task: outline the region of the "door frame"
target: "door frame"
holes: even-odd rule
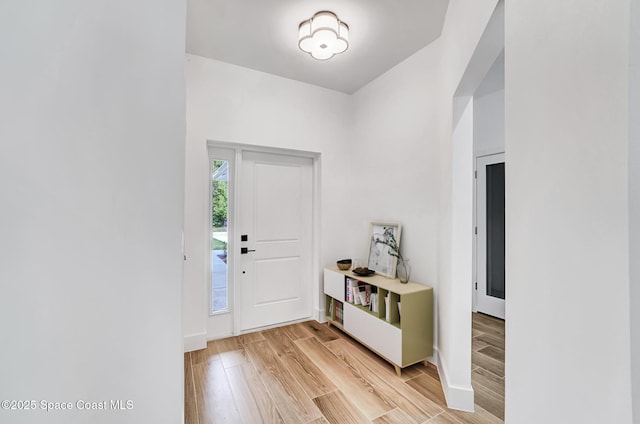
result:
[[[312,160],[312,213],[311,268],[312,281],[310,286],[311,309],[308,316],[321,322],[324,317],[324,306],[321,302],[320,292],[321,288],[320,245],[320,217],[321,207],[320,187],[321,153],[316,152],[266,146],[211,140],[207,140],[207,151],[211,148],[231,149],[235,152],[232,189],[233,205],[228,207],[232,223],[229,227],[229,240],[228,249],[234,249],[229,256],[229,266],[228,271],[234,284],[241,281],[241,270],[238,249],[239,244],[237,227],[239,222],[239,191],[243,184],[241,179],[243,154],[247,152],[267,153],[308,158]],[[243,295],[234,286],[229,292],[229,305],[232,329],[231,334],[210,336],[209,325],[207,325],[207,340],[228,336],[242,334],[237,316],[241,303],[237,297]],[[206,293],[210,293],[211,279],[211,265],[208,259],[207,264],[207,288]],[[207,227],[211,232],[210,215],[210,199],[207,203]],[[211,319],[210,307],[207,305],[207,320]],[[207,248],[210,250],[210,240]]]
[[[473,278],[471,283],[472,285],[472,312],[478,312],[478,290],[475,288],[478,281],[478,258],[479,246],[478,241],[479,239],[477,230],[478,226],[478,161],[482,158],[496,157],[497,160],[500,155],[502,160],[497,162],[504,162],[506,165],[506,158],[505,151],[501,149],[488,149],[485,151],[477,153],[474,158],[474,173],[473,196],[473,225],[474,231],[473,254]]]

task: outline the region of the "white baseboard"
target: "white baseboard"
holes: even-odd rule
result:
[[[316,322],[317,320],[319,323],[323,323],[326,322],[325,310],[323,309],[315,308],[314,310]]]
[[[464,387],[451,385],[449,382],[447,368],[445,363],[437,353],[437,349],[434,349],[434,355],[437,359],[437,364],[441,382],[446,400],[448,408],[464,411],[473,412],[474,410],[474,392],[472,386]]]
[[[206,331],[202,333],[198,333],[184,336],[184,352],[188,352],[202,349],[206,348],[207,344],[207,336]]]

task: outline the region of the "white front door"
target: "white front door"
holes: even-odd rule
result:
[[[239,330],[243,331],[311,317],[312,271],[313,174],[312,159],[301,157],[267,153],[243,152],[239,198],[240,236],[240,245],[247,252],[240,254],[240,291]]]
[[[476,283],[477,311],[500,318],[505,320],[505,165],[505,154],[497,154],[477,158],[476,164],[477,176],[477,206],[476,210],[477,236],[477,264]]]

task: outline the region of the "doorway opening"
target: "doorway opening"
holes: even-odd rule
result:
[[[459,376],[456,385],[464,395],[464,402],[460,402],[460,409],[484,408],[481,403],[489,397],[496,401],[498,406],[494,412],[503,411],[498,416],[504,413],[504,390],[485,390],[489,381],[503,381],[504,359],[496,364],[492,355],[504,358],[504,331],[501,340],[493,340],[495,345],[490,347],[484,342],[479,342],[474,336],[479,335],[479,330],[485,323],[481,322],[482,318],[494,318],[478,315],[477,310],[476,288],[477,278],[477,230],[475,176],[477,157],[504,152],[504,122],[505,118],[504,97],[504,0],[499,0],[458,86],[453,99],[453,143],[452,156],[453,180],[452,189],[453,203],[452,262],[455,273],[454,284],[455,293],[469,315],[468,325],[461,326],[459,330],[461,349],[468,350],[471,364],[475,369],[478,360],[495,365],[492,369],[498,372],[481,382],[477,373],[471,373],[472,367]],[[483,328],[492,337],[500,330]]]
[[[208,142],[209,167],[208,198],[207,281],[208,305],[207,340],[219,339],[267,327],[320,316],[319,291],[318,220],[319,206],[318,195],[319,155],[315,153],[219,142]]]

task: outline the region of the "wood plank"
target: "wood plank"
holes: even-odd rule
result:
[[[399,409],[395,409],[371,421],[375,424],[412,424],[416,422],[403,411]]]
[[[488,334],[481,334],[474,338],[476,338],[480,341],[484,342],[490,345],[503,349],[505,348],[505,337],[503,336],[499,336]]]
[[[249,362],[249,359],[246,352],[244,348],[240,350],[231,351],[220,353],[220,357],[222,361],[224,367],[227,368],[235,366]]]
[[[463,424],[503,424],[504,421],[485,410],[481,406],[475,405],[475,413],[467,412],[450,409],[448,413],[458,420]]]
[[[405,384],[403,380],[399,378],[392,372],[382,374],[377,371],[377,366],[373,353],[365,354],[343,340],[337,340],[324,344],[330,351],[344,362],[357,374],[371,383],[388,403],[396,406],[408,415],[414,423],[420,423],[442,412],[442,408],[430,400],[425,398]]]
[[[472,352],[472,363],[493,373],[500,377],[504,377],[504,363],[481,353],[477,352]]]
[[[474,389],[474,403],[504,421],[504,398],[496,393],[477,383],[472,381],[472,385]]]
[[[377,365],[382,369],[387,370],[389,375],[397,375],[393,365],[388,362],[377,354],[341,330],[337,329],[334,332],[338,335],[341,340],[344,340],[360,351],[364,354],[376,361]],[[404,381],[422,374],[422,371],[418,368],[422,364],[415,364],[411,366],[403,368],[400,378]]]
[[[286,326],[280,328],[280,330],[285,332],[290,339],[294,341],[314,336],[309,330],[307,330],[305,326],[300,323]]]
[[[246,344],[252,343],[258,341],[264,340],[264,338],[262,332],[258,331],[256,332],[248,333],[238,336],[238,340],[243,346]]]
[[[473,337],[475,338],[472,338],[472,351],[479,351],[479,350],[488,346],[492,346],[489,343],[482,341],[477,337]]]
[[[448,413],[446,412],[445,412],[427,421],[425,424],[461,424],[461,422],[457,419]]]
[[[418,376],[423,373],[424,366],[421,362],[404,368],[402,370],[402,374],[399,378],[405,382],[410,379]],[[385,361],[381,358],[374,354],[378,359],[384,363]]]
[[[195,392],[199,424],[205,424],[227,422],[231,423],[236,422],[241,422],[239,412],[237,408],[221,362],[220,360],[214,360],[207,363],[192,365],[195,385]]]
[[[312,321],[307,321],[300,324],[315,337],[320,341],[324,343],[330,341],[337,339],[338,337],[334,332],[330,330],[326,324],[321,324],[314,320],[310,320]]]
[[[504,337],[505,333],[504,329],[501,329],[491,325],[487,325],[480,322],[474,320],[471,327],[483,333],[488,334]]]
[[[477,368],[472,371],[472,381],[481,385],[485,387],[499,395],[503,397],[505,392],[504,379],[482,368]]]
[[[419,393],[439,406],[443,408],[447,407],[443,390],[440,382],[428,375],[424,374],[409,380],[405,383],[407,384]]]
[[[201,364],[220,359],[218,351],[215,342],[212,341],[207,343],[207,348],[191,352],[191,363],[194,365]]]
[[[284,421],[280,415],[275,405],[264,386],[253,364],[249,363],[245,363],[226,369],[225,371],[239,411],[244,423],[283,423]]]
[[[313,362],[298,348],[284,331],[277,329],[263,332],[264,337],[272,348],[279,356],[280,359],[299,382],[311,399],[321,395],[335,391],[337,388]]]
[[[307,423],[308,424],[329,424],[329,423],[324,417],[320,417],[320,418],[314,420]]]
[[[286,423],[297,423],[310,421],[320,417],[321,413],[288,369],[280,360],[266,340],[248,344],[245,348],[249,357],[255,366],[266,388],[269,392],[281,416]]]
[[[243,345],[241,342],[241,335],[236,337],[232,337],[216,340],[212,342],[215,346],[222,361],[224,367],[227,368],[239,365],[249,361]]]
[[[315,338],[297,340],[295,343],[327,376],[343,393],[348,393],[349,398],[353,398],[358,399],[357,407],[366,416],[370,419],[377,417],[396,407],[396,405],[392,404],[383,396],[375,385],[369,381],[334,355]]]
[[[313,401],[329,423],[336,424],[350,424],[348,423],[358,424],[369,421],[355,405],[345,397],[343,393],[338,390],[315,398],[314,397]],[[358,399],[355,399],[355,403],[357,403]]]
[[[482,349],[478,350],[478,352],[493,358],[499,361],[504,362],[505,360],[505,350],[494,346],[490,345]]]
[[[505,326],[505,320],[494,317],[481,313],[473,313],[472,318],[473,320],[488,326],[495,327],[496,329],[500,329],[504,332]]]
[[[429,362],[427,366],[422,363],[415,365],[416,369],[420,371],[423,374],[425,374],[429,376],[438,381],[440,381],[440,378],[439,373],[437,368],[434,364],[430,363]]]
[[[231,351],[240,350],[244,347],[242,344],[239,337],[230,337],[226,338],[215,340],[209,343],[214,344],[216,348],[218,353],[222,353]]]
[[[184,354],[184,390],[185,406],[184,410],[185,418],[185,424],[198,424],[198,415],[197,411],[195,390],[190,352]]]

